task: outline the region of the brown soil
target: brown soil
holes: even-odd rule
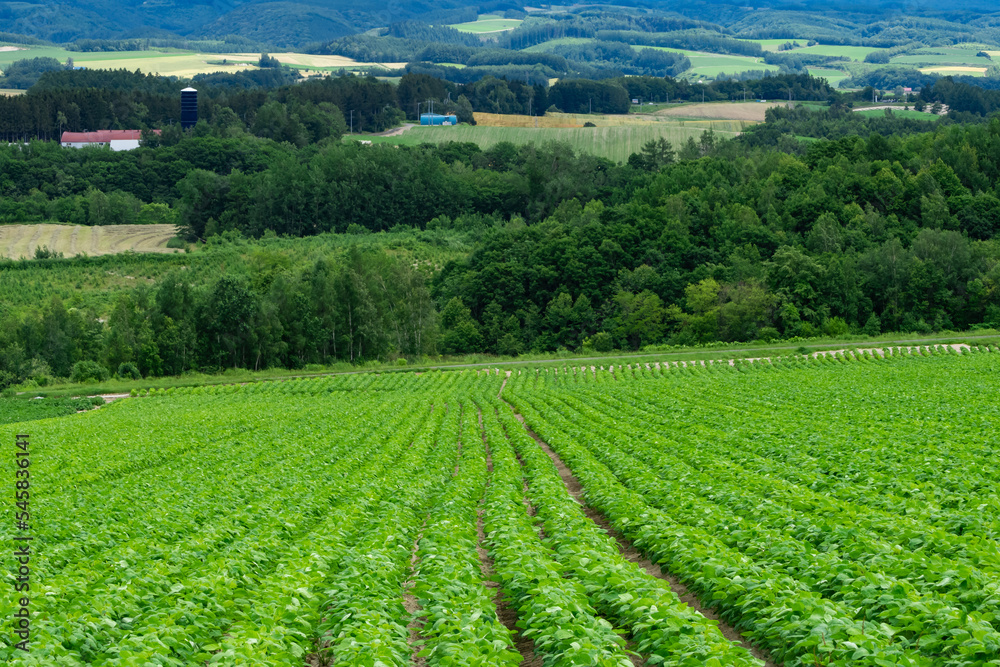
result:
[[[480,567],[485,587],[493,589],[493,601],[497,611],[498,620],[508,629],[514,641],[515,648],[522,656],[521,667],[541,667],[543,663],[540,657],[535,654],[533,641],[529,638],[523,637],[517,625],[518,617],[516,611],[506,603],[501,589],[498,583],[491,580],[494,573],[494,563],[484,546],[485,540],[485,534],[483,526],[482,509],[477,512],[477,533],[478,541],[476,549],[480,560]],[[492,474],[493,466],[490,452],[483,427],[482,414],[480,409],[479,414],[479,423],[486,452],[487,470]]]
[[[499,391],[497,397],[500,398],[502,394],[502,392],[505,387],[507,381],[511,375],[511,371],[507,371],[504,379],[502,383]],[[480,416],[480,425],[481,423],[481,414]]]
[[[413,614],[420,608],[416,597],[408,592],[414,585],[415,566],[418,559],[418,544],[423,535],[423,531],[427,522],[426,516],[414,541],[411,552],[410,565],[410,577],[404,584],[403,604],[408,613]],[[415,617],[406,625],[409,632],[409,642],[412,648],[412,660],[411,664],[417,667],[425,667],[427,658],[416,656],[420,649],[415,643],[419,639],[423,623],[420,618]]]
[[[610,522],[601,514],[586,504],[582,485],[561,459],[525,422],[523,416],[515,412],[515,417],[523,424],[526,431],[552,460],[569,493],[580,504],[586,515],[617,541],[620,552],[625,558],[637,564],[650,575],[667,582],[680,600],[707,618],[717,621],[719,629],[726,638],[741,645],[765,663],[765,667],[778,667],[766,652],[745,640],[736,629],[719,617],[715,610],[703,606],[698,598],[675,576],[661,569],[659,565],[652,562],[611,526]]]

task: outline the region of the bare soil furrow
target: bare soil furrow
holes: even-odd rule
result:
[[[676,577],[648,559],[645,555],[614,529],[605,516],[588,506],[585,500],[583,487],[570,469],[542,438],[535,433],[526,423],[522,415],[514,411],[515,417],[524,427],[526,431],[553,462],[568,492],[580,504],[586,515],[618,542],[620,553],[627,559],[637,564],[650,575],[668,583],[675,594],[686,604],[694,609],[705,617],[716,621],[721,632],[729,640],[739,643],[756,657],[765,662],[765,667],[779,667],[765,651],[745,640],[737,630],[720,617],[713,609],[703,606],[698,598]]]

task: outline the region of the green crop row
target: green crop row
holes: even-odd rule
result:
[[[616,478],[613,459],[609,456],[603,464],[586,448],[551,427],[530,405],[515,395],[510,400],[562,459],[568,463],[585,488],[588,502],[606,515],[616,529],[686,582],[706,603],[719,608],[721,615],[787,666],[820,663],[826,665],[931,665],[921,656],[893,642],[891,629],[854,620],[853,608],[824,598],[793,577],[759,564],[726,545],[708,530],[678,523],[668,514],[650,505],[640,493],[626,487]]]
[[[529,493],[557,559],[566,567],[568,573],[583,584],[594,608],[632,636],[637,650],[645,656],[648,663],[668,666],[693,667],[704,665],[731,665],[735,667],[761,664],[748,651],[724,638],[714,621],[710,621],[681,601],[666,582],[650,575],[619,553],[617,543],[584,514],[579,504],[570,497],[553,463],[524,430],[503,405],[499,410],[504,428],[524,465],[529,482]]]
[[[727,485],[724,478],[703,473],[665,457],[647,442],[630,437],[604,420],[587,419],[580,409],[564,415],[553,401],[545,401],[543,411],[553,428],[596,451],[600,460],[607,460],[624,483],[641,494],[649,504],[668,513],[677,523],[706,529],[722,543],[753,559],[758,564],[808,584],[812,591],[859,610],[856,619],[871,623],[886,622],[892,629],[895,639],[949,665],[982,664],[1000,649],[1000,635],[990,626],[992,601],[980,611],[971,603],[946,594],[950,585],[966,599],[976,591],[975,581],[958,570],[945,571],[935,582],[929,560],[921,553],[913,554],[856,534],[850,543],[817,548],[796,534],[822,530],[823,525],[767,501],[746,488],[738,479]],[[980,602],[987,601],[992,593],[978,589]],[[612,433],[621,446],[614,445],[604,433]],[[704,498],[687,485],[702,487]]]
[[[463,406],[460,460],[454,474],[428,518],[419,541],[412,593],[419,603],[418,617],[421,621],[422,650],[417,654],[429,665],[459,667],[519,665],[522,657],[514,649],[511,633],[500,621],[490,591],[484,584],[477,544],[478,510],[486,488],[488,474],[484,442],[480,436],[477,411],[467,401]]]
[[[496,575],[508,600],[518,614],[521,634],[534,642],[534,649],[546,667],[565,667],[589,665],[596,667],[628,667],[632,664],[624,649],[624,642],[607,621],[601,618],[590,604],[584,586],[565,577],[565,570],[553,557],[552,551],[542,544],[535,525],[525,506],[520,465],[497,420],[486,416],[485,432],[494,470],[484,503],[483,519],[490,554],[493,559]]]

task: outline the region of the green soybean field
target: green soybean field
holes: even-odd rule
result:
[[[848,666],[962,667],[1000,664],[1000,458],[1000,349],[990,344],[876,349],[758,359],[677,362],[655,357],[442,371],[367,373],[231,385],[142,390],[94,409],[1,426],[3,483],[30,490],[30,518],[5,493],[0,531],[6,546],[30,534],[30,575],[6,563],[7,586],[29,577],[31,590],[0,596],[0,614],[5,620],[28,608],[28,650],[9,625],[0,636],[0,662],[19,665],[180,666],[202,665],[381,666]],[[30,436],[30,467],[12,453],[16,433]]]

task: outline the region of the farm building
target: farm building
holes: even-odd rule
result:
[[[457,125],[457,116],[453,115],[445,115],[429,113],[420,114],[420,125]]]
[[[88,146],[107,146],[114,151],[131,150],[139,147],[141,135],[141,130],[103,130],[92,132],[63,132],[61,139],[61,146],[68,147],[80,148]],[[161,130],[152,130],[159,135]]]

